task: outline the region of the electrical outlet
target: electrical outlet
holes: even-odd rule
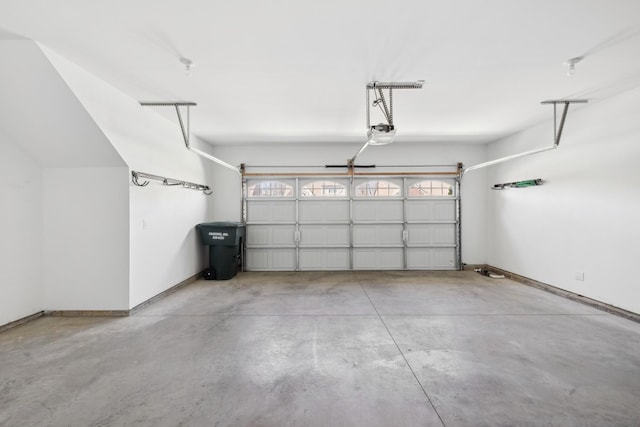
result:
[[[149,225],[147,220],[146,219],[142,219],[142,228],[143,230],[148,229],[148,227]]]
[[[575,272],[575,276],[574,274],[575,280],[580,281],[584,281],[584,272]]]

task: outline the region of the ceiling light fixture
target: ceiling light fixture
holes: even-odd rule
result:
[[[571,76],[575,75],[575,65],[584,59],[583,55],[582,56],[576,57],[570,59],[566,61],[565,65],[568,65],[567,76],[571,77]]]
[[[183,57],[179,59],[181,60],[180,61],[185,67],[185,71],[187,75],[187,77],[191,77],[192,75],[192,71],[195,66],[195,63],[190,59]]]

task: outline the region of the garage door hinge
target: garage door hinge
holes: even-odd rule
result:
[[[301,238],[300,231],[298,230],[296,231],[295,231],[294,235],[294,239],[296,242],[300,242]]]
[[[408,230],[403,230],[402,234],[402,238],[403,242],[407,242],[408,240]]]

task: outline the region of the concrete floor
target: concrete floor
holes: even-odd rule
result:
[[[77,318],[45,317],[0,334],[0,426],[550,426],[640,426],[640,324],[504,279],[491,279],[472,272],[319,272],[315,273],[241,273],[233,280],[216,282],[198,281],[128,318]]]

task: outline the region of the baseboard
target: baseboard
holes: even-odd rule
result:
[[[147,307],[152,304],[162,299],[175,292],[181,288],[190,284],[202,277],[203,272],[199,272],[195,274],[164,291],[137,305],[129,310],[129,316],[140,310]]]
[[[36,319],[45,315],[44,310],[39,312],[35,313],[14,321],[5,324],[0,326],[0,333],[13,328],[24,324]]]
[[[198,272],[168,289],[156,295],[128,310],[58,310],[42,311],[8,323],[4,325],[0,325],[0,332],[22,325],[43,316],[60,317],[127,317],[144,308],[164,298],[185,286],[196,281],[202,276],[202,272]]]
[[[129,310],[53,310],[44,312],[46,316],[57,317],[125,317],[129,315]]]
[[[575,301],[606,312],[612,314],[640,323],[640,314],[636,313],[581,295],[523,276],[511,272],[489,265],[482,266],[488,270],[503,275],[507,278],[526,285]]]

